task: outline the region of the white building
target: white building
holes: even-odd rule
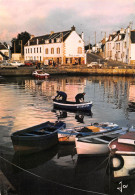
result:
[[[50,64],[54,61],[55,63],[60,64],[84,64],[84,37],[83,32],[80,36],[75,30],[75,26],[71,27],[71,30],[60,32],[54,33],[53,31],[49,34],[37,37],[32,37],[27,43],[24,47],[24,60],[38,60],[38,61]]]
[[[135,30],[131,30],[129,26],[127,29],[122,29],[119,31],[115,32],[109,36],[108,40],[106,42],[106,59],[110,60],[114,60],[129,64],[135,64],[135,34]]]

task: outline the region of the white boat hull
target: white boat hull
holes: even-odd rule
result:
[[[107,155],[105,154],[109,153],[109,149],[107,144],[101,144],[89,143],[78,141],[78,138],[76,138],[75,141],[77,154],[80,155]]]

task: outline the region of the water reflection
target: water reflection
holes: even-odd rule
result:
[[[87,112],[75,111],[77,112],[73,111],[75,112],[69,111],[56,109],[52,109],[52,113],[53,112],[56,114],[57,120],[63,119],[68,117],[68,113],[73,113],[75,118],[78,123],[84,123],[84,120],[85,116],[92,118],[93,114],[91,111]]]
[[[48,161],[52,159],[58,152],[58,145],[55,145],[57,146],[51,148],[51,149],[44,151],[43,151],[29,155],[22,154],[18,152],[15,153],[13,157],[12,163],[22,168],[27,170],[28,169],[36,168],[37,167],[41,165],[46,163]],[[15,170],[19,171],[18,170],[22,171],[22,170],[15,167],[14,166],[14,170]]]

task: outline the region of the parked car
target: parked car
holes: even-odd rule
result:
[[[14,68],[18,68],[18,65],[13,65],[10,63],[5,62],[5,63],[0,64],[0,68],[3,69]]]
[[[14,65],[17,66],[24,66],[24,63],[23,63],[19,61],[13,61],[9,63],[14,66]]]
[[[91,62],[91,63],[87,65],[87,67],[92,68],[93,67],[97,67],[101,68],[102,66],[102,64],[100,64],[97,62]]]
[[[31,66],[35,64],[31,61],[26,61],[23,63],[27,66]]]

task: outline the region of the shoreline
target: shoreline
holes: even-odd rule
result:
[[[133,68],[131,69],[127,68],[115,67],[105,68],[107,67],[99,68],[88,68],[85,66],[74,66],[70,67],[65,66],[61,66],[59,67],[40,67],[42,68],[48,73],[51,75],[72,75],[76,76],[83,75],[106,76],[135,76],[135,69]],[[3,76],[32,76],[33,71],[37,68],[34,67],[20,67],[16,69],[14,68],[4,69],[0,69],[0,75]]]

